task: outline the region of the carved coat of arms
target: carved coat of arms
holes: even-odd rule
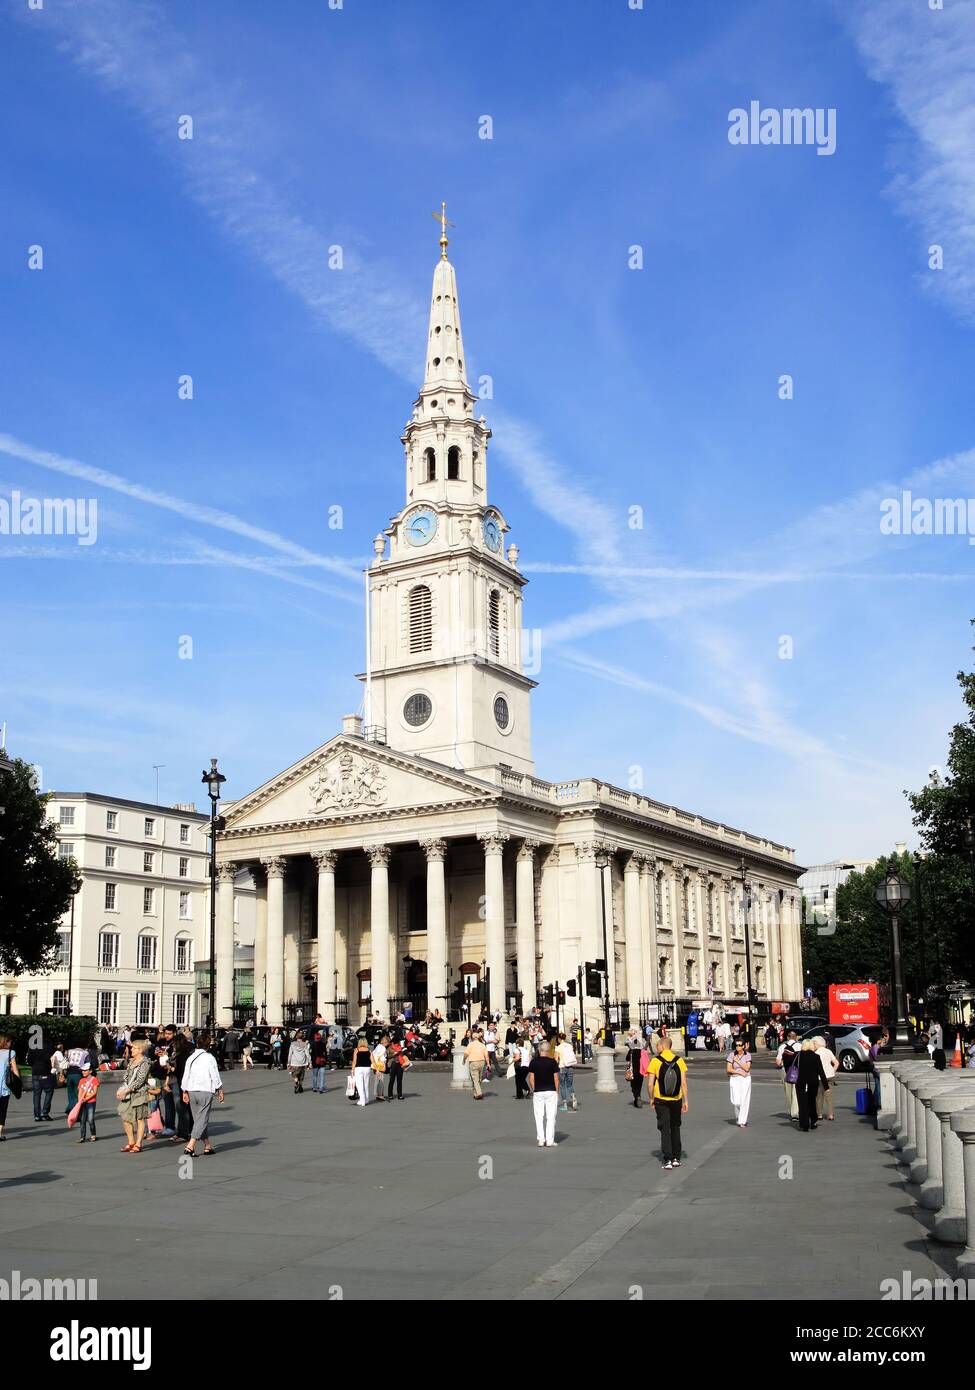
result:
[[[313,804],[318,811],[336,809],[340,810],[383,805],[387,796],[386,780],[382,771],[374,764],[355,758],[351,752],[346,751],[321,768],[309,787]]]

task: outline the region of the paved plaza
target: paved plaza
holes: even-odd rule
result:
[[[881,1279],[902,1274],[938,1278],[951,1271],[951,1260],[927,1236],[880,1134],[853,1112],[855,1080],[840,1081],[836,1122],[802,1135],[786,1123],[780,1080],[766,1065],[755,1070],[751,1123],[744,1132],[733,1126],[721,1059],[692,1059],[684,1167],[661,1171],[653,1111],[632,1109],[622,1077],[618,1096],[596,1095],[594,1071],[578,1076],[579,1112],[558,1115],[556,1149],[536,1148],[531,1103],[513,1100],[513,1081],[493,1082],[482,1105],[451,1089],[447,1072],[409,1072],[404,1101],[355,1108],[344,1098],[345,1073],[329,1073],[330,1093],[294,1095],[289,1078],[263,1070],[226,1076],[227,1104],[214,1112],[214,1157],[196,1157],[189,1178],[180,1146],[157,1141],[141,1155],[123,1155],[111,1083],[102,1089],[98,1144],[79,1145],[63,1123],[34,1124],[29,1094],[11,1106],[8,1141],[0,1147],[3,1267],[26,1276],[97,1278],[99,1298],[323,1299],[333,1297],[612,1299],[667,1297],[878,1299]]]

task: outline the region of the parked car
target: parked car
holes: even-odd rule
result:
[[[823,1036],[839,1062],[840,1070],[848,1074],[866,1069],[870,1047],[885,1031],[877,1025],[831,1024],[826,1023],[810,1028],[800,1035],[802,1040],[817,1036]]]
[[[807,1035],[812,1035],[823,1030],[829,1026],[826,1018],[811,1014],[803,1014],[790,1017],[786,1016],[783,1020],[787,1031],[794,1029],[801,1038]]]

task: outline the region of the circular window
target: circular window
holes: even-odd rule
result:
[[[494,716],[499,729],[503,731],[507,729],[510,719],[509,707],[505,698],[500,695],[496,697],[494,704]]]
[[[427,695],[419,693],[410,696],[405,703],[403,713],[404,720],[411,727],[417,728],[423,725],[430,719],[432,712],[432,702]]]

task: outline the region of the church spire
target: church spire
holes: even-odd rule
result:
[[[426,363],[422,391],[439,387],[467,389],[455,270],[447,257],[448,240],[446,230],[448,226],[455,226],[446,219],[445,202],[441,204],[441,212],[432,214],[441,224],[441,257],[434,271],[428,334]]]

